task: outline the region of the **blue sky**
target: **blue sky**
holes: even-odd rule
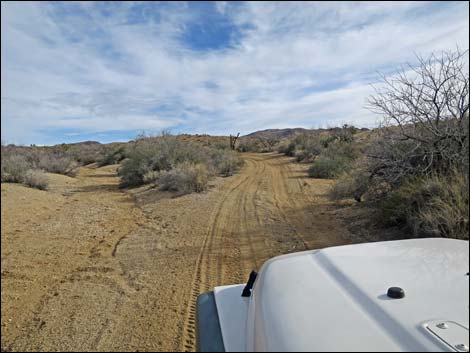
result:
[[[259,129],[293,127],[324,127],[347,123],[368,127],[376,126],[379,118],[365,109],[365,100],[372,92],[371,83],[376,82],[378,71],[392,74],[399,65],[415,60],[414,53],[425,55],[435,51],[469,47],[469,6],[467,2],[420,2],[350,3],[236,2],[1,2],[1,137],[4,142],[24,144],[51,144],[89,140],[105,142],[129,140],[142,131],[155,133],[165,129],[176,133],[245,134]]]

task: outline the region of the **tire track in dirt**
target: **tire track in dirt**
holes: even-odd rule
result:
[[[269,154],[262,155],[254,154],[248,154],[244,156],[246,165],[225,193],[215,209],[196,264],[191,292],[185,317],[183,339],[180,349],[190,351],[195,349],[195,306],[198,295],[218,285],[243,282],[251,270],[260,268],[265,259],[278,254],[271,250],[276,249],[279,242],[273,243],[270,237],[276,226],[266,227],[265,220],[269,219],[274,220],[289,228],[288,234],[282,234],[285,249],[300,251],[306,249],[306,244],[290,223],[283,209],[291,207],[291,201],[288,196],[289,192],[282,180],[284,176],[280,171],[280,165],[276,163],[280,156]],[[302,248],[297,247],[299,243],[303,244]]]
[[[56,186],[48,193],[12,186],[2,187],[2,201],[8,198],[11,205],[19,205],[22,198],[35,199],[30,209],[15,207],[2,210],[2,253],[2,292],[4,281],[6,290],[2,297],[11,299],[2,303],[2,348],[18,350],[142,351],[195,350],[195,303],[198,295],[217,286],[245,282],[252,269],[259,270],[265,260],[275,256],[318,246],[338,245],[345,230],[337,221],[324,195],[330,181],[305,178],[307,166],[293,163],[292,159],[275,153],[241,155],[247,163],[237,175],[214,181],[212,191],[175,198],[152,189],[119,190],[115,166],[99,168],[83,167],[76,179],[58,179]]]
[[[189,302],[186,311],[181,345],[180,350],[192,351],[195,347],[195,320],[197,296],[203,292],[210,290],[215,286],[233,281],[241,281],[246,268],[257,267],[256,254],[250,232],[246,232],[247,226],[251,221],[246,217],[256,214],[256,208],[253,201],[259,187],[260,180],[259,176],[264,173],[265,165],[249,157],[245,159],[246,165],[229,187],[215,209],[197,261]],[[237,242],[226,243],[225,240],[235,237],[240,233],[248,235],[243,237],[239,237]]]
[[[220,278],[216,271],[221,272],[221,261],[217,261],[217,266],[211,266],[213,251],[214,253],[214,245],[217,235],[217,227],[221,219],[220,215],[223,210],[224,204],[231,194],[235,192],[241,185],[249,180],[249,176],[244,176],[234,181],[217,205],[214,210],[210,225],[205,237],[200,251],[197,260],[191,287],[190,300],[186,309],[185,318],[183,326],[183,332],[180,351],[192,351],[195,346],[195,327],[196,301],[199,294],[210,289],[210,283],[213,283],[215,277]]]

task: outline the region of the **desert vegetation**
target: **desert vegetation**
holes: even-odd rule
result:
[[[359,201],[367,200],[376,207],[380,219],[384,224],[400,226],[407,229],[415,236],[442,236],[468,239],[469,229],[469,196],[468,179],[469,157],[469,89],[467,52],[457,51],[419,59],[419,65],[405,67],[393,78],[382,77],[382,83],[368,102],[370,109],[383,117],[383,126],[372,133],[370,142],[352,171],[343,174],[331,192],[332,198],[341,199],[353,197]]]
[[[152,183],[162,190],[174,191],[180,194],[205,191],[209,181],[213,176],[230,176],[244,164],[241,158],[225,144],[217,144],[213,146],[203,146],[197,143],[186,141],[174,135],[164,132],[158,136],[150,136],[142,135],[128,145],[123,152],[125,156],[118,173],[121,179],[121,187],[129,187]]]
[[[45,172],[62,174],[67,175],[73,175],[78,165],[78,162],[59,149],[55,149],[46,147],[29,147],[9,145],[7,146],[2,145],[1,150],[1,182],[21,183],[28,186],[44,190],[47,189],[48,182]]]
[[[353,199],[366,205],[374,214],[377,221],[386,227],[393,226],[403,229],[412,236],[440,236],[468,239],[469,227],[469,190],[468,186],[469,150],[469,92],[467,51],[463,52],[457,50],[426,58],[418,57],[418,65],[409,65],[400,69],[392,78],[383,76],[373,95],[368,100],[368,108],[383,118],[381,126],[371,131],[364,131],[350,125],[322,130],[310,130],[280,141],[277,146],[278,152],[296,158],[297,162],[310,164],[308,175],[313,178],[324,178],[337,180],[329,192],[331,200]],[[254,139],[251,146],[257,146]]]
[[[172,135],[166,132],[154,136],[142,134],[135,139],[127,143],[116,143],[105,145],[94,142],[89,142],[74,144],[63,144],[50,147],[2,145],[2,161],[1,178],[2,182],[22,183],[27,186],[45,190],[48,184],[47,173],[54,173],[73,176],[78,167],[94,163],[99,167],[115,164],[120,164],[118,173],[121,187],[133,187],[145,184],[153,184],[163,190],[173,191],[179,194],[204,191],[207,187],[209,180],[215,176],[231,176],[242,166],[243,161],[227,142],[215,137],[212,143],[208,136]]]
[[[360,144],[356,143],[354,137],[360,130],[352,126],[346,124],[341,127],[333,128],[322,130],[313,130],[299,134],[293,138],[282,143],[278,147],[278,152],[288,156],[295,157],[297,162],[310,164],[308,171],[309,176],[315,178],[335,178],[350,170],[354,162],[361,155],[361,148]]]

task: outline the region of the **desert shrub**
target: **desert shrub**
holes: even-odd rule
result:
[[[174,168],[168,171],[163,171],[159,173],[157,180],[161,190],[168,191],[174,191],[181,195],[193,192],[201,192],[206,190],[209,179],[209,174],[206,166],[202,164],[194,164],[187,162],[178,165]]]
[[[405,227],[411,231],[414,236],[439,236],[468,239],[469,231],[469,186],[468,174],[455,173],[450,176],[445,176],[434,174],[430,176],[412,178],[396,189],[389,193],[385,199],[380,201],[379,206],[381,220],[386,226],[393,225]]]
[[[93,163],[102,160],[105,153],[105,146],[101,144],[97,143],[79,143],[81,144],[69,145],[64,145],[67,147],[62,147],[64,154],[71,159],[77,161],[81,165],[85,165]]]
[[[341,127],[332,129],[331,135],[330,135],[333,141],[336,140],[343,143],[350,143],[354,141],[354,135],[360,130],[352,125],[345,124]]]
[[[151,156],[147,156],[143,153],[134,151],[129,154],[129,158],[124,160],[118,170],[118,174],[120,178],[120,187],[126,187],[137,186],[144,183],[144,175],[152,171],[150,165],[150,161]]]
[[[354,143],[347,142],[336,141],[329,144],[327,148],[323,149],[321,152],[321,156],[326,158],[335,159],[341,159],[345,163],[351,163],[359,157],[360,153]]]
[[[304,135],[297,136],[294,142],[296,145],[296,149],[299,150],[296,154],[296,158],[298,162],[313,162],[321,154],[323,149],[320,140],[319,136],[310,134],[302,134]]]
[[[34,163],[34,167],[37,169],[41,169],[51,173],[54,173],[68,175],[74,175],[78,163],[74,160],[68,156],[57,153],[44,151],[38,155],[37,159]]]
[[[244,162],[239,158],[235,158],[231,156],[230,157],[222,161],[218,166],[218,170],[220,174],[221,175],[226,177],[231,176],[242,166]]]
[[[23,179],[23,183],[28,186],[42,190],[47,190],[49,182],[47,175],[43,172],[39,170],[34,170],[30,169],[26,171],[26,172]]]
[[[319,158],[314,162],[308,170],[308,175],[313,178],[334,178],[338,176],[343,172],[344,172],[347,167],[347,163],[344,159],[338,158],[334,159],[326,158]]]
[[[126,158],[122,163],[117,174],[121,177],[121,187],[137,186],[145,183],[144,176],[152,171],[168,171],[182,163],[189,162],[195,164],[207,164],[209,156],[206,149],[204,147],[179,140],[176,136],[165,134],[155,137],[141,136],[125,150]]]
[[[161,172],[150,170],[143,175],[143,182],[144,184],[148,184],[152,183],[156,184],[156,182],[157,182]]]
[[[101,160],[97,161],[99,166],[111,165],[116,164],[122,161],[125,157],[125,148],[126,147],[123,146],[116,148],[109,151],[103,156]]]
[[[341,174],[335,183],[331,188],[328,193],[329,198],[333,200],[354,199],[357,201],[361,201],[361,197],[365,194],[369,186],[368,181],[368,175],[360,166],[355,166],[351,169]]]
[[[320,140],[320,144],[321,144],[323,148],[328,148],[329,144],[335,141],[336,139],[336,137],[330,134],[325,134],[327,135],[321,136]]]
[[[241,168],[244,163],[244,161],[238,156],[236,152],[226,149],[222,150],[214,149],[210,149],[207,151],[209,158],[208,164],[215,174],[221,175],[226,177],[232,175]]]
[[[2,151],[1,160],[1,182],[23,183],[26,173],[31,167],[31,163],[28,162],[26,157],[22,155],[14,154],[10,154],[6,152]]]
[[[165,134],[155,137],[141,136],[124,151],[126,156],[117,172],[121,179],[121,187],[128,187],[136,186],[148,183],[157,183],[166,190],[176,191],[180,193],[192,192],[204,189],[207,180],[200,183],[196,180],[204,180],[216,175],[228,176],[232,175],[243,165],[243,161],[235,152],[224,147],[220,148],[194,144],[169,134]],[[171,178],[175,179],[172,183]]]
[[[293,142],[288,143],[290,144],[279,146],[278,151],[279,152],[291,157],[295,156],[296,146],[297,145]]]
[[[384,128],[379,131],[379,137],[371,154],[371,171],[387,182],[397,187],[406,179],[436,173],[445,173],[456,168],[462,171],[469,169],[469,97],[468,52],[457,52],[444,52],[438,56],[433,54],[427,59],[418,57],[419,63],[414,69],[412,74],[403,69],[392,79],[383,78],[381,88],[376,90],[376,94],[369,98],[369,107],[372,111],[382,115]]]
[[[213,146],[214,148],[220,150],[231,150],[229,143],[221,142],[217,142],[213,144]]]
[[[238,140],[238,144],[237,149],[240,152],[262,152],[264,147],[260,140],[255,138],[247,137],[243,137]]]

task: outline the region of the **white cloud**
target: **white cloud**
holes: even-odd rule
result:
[[[236,25],[242,35],[234,46],[216,50],[193,51],[180,38],[194,21],[212,21],[184,3],[158,9],[159,16],[142,4],[129,3],[113,3],[107,13],[101,12],[94,3],[74,3],[77,11],[58,16],[55,4],[19,3],[2,3],[2,139],[16,143],[55,142],[62,137],[54,135],[63,130],[71,137],[81,130],[85,133],[104,133],[108,131],[156,130],[166,128],[192,133],[230,134],[235,131],[245,133],[264,128],[302,126],[307,127],[333,125],[345,122],[372,127],[378,119],[364,108],[364,103],[371,90],[369,83],[373,81],[377,70],[387,71],[406,61],[413,60],[415,52],[426,55],[430,52],[468,46],[469,26],[467,3],[422,3],[416,2],[394,3],[298,3],[256,2],[243,4],[219,2],[215,6],[216,12]],[[136,5],[139,9],[139,21],[133,21],[131,14]]]

